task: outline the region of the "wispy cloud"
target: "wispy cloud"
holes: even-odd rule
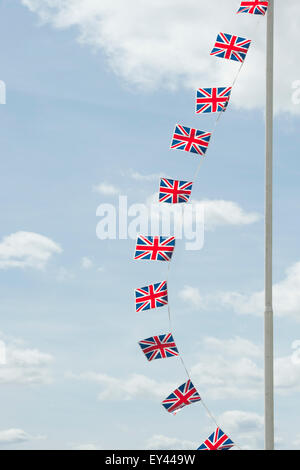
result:
[[[181,0],[150,1],[130,0],[129,3],[121,0],[50,0],[22,0],[23,4],[38,15],[42,21],[60,29],[77,28],[79,42],[103,50],[112,70],[124,80],[142,88],[153,89],[160,87],[175,89],[181,86],[192,88],[207,84],[231,84],[237,69],[237,64],[218,59],[209,55],[219,31],[231,32],[253,40],[242,72],[232,95],[232,102],[237,108],[252,109],[264,106],[264,90],[263,84],[265,65],[265,17],[255,19],[261,22],[256,29],[254,19],[244,15],[236,15],[238,4],[236,0],[201,2],[197,0],[190,0],[186,3]],[[278,42],[277,46],[276,77],[276,110],[300,114],[300,107],[292,104],[292,84],[300,75],[300,67],[296,45],[298,38],[298,19],[300,15],[300,3],[293,0],[286,0],[282,2],[277,2],[276,9],[280,22],[276,23]],[[199,18],[202,24],[199,29]]]
[[[62,250],[60,246],[49,238],[45,236],[36,233],[20,231],[12,234],[3,238],[2,242],[0,244],[0,269],[15,268],[31,268],[40,270],[44,269],[48,261],[54,254],[58,254],[62,252]]]
[[[264,441],[264,417],[254,412],[247,412],[239,410],[231,410],[222,414],[219,418],[220,425],[233,440],[237,439],[236,444],[241,445],[244,450],[262,449]]]
[[[0,339],[3,341],[5,349],[5,364],[1,365],[0,370],[0,383],[5,384],[47,384],[52,382],[52,375],[50,367],[53,362],[54,357],[50,354],[42,352],[35,348],[29,348],[22,346],[19,341],[0,335]]]
[[[211,400],[239,398],[242,392],[245,399],[252,399],[256,398],[262,393],[263,381],[263,371],[260,361],[262,354],[262,350],[246,339],[238,337],[230,339],[220,339],[212,337],[208,337],[203,340],[199,360],[191,369],[191,373],[203,394],[210,397]]]
[[[263,347],[241,337],[235,337],[227,339],[212,337],[205,337],[201,342],[198,359],[190,370],[192,378],[199,392],[213,400],[240,399],[242,395],[245,400],[254,400],[263,395],[263,380],[264,376],[262,360],[263,356]],[[163,399],[174,387],[174,383],[158,381],[140,374],[133,374],[128,377],[114,377],[107,374],[95,372],[85,372],[78,374],[68,373],[67,377],[71,379],[95,383],[101,388],[97,398],[102,401],[113,400],[120,401],[136,399]],[[278,395],[289,395],[300,392],[300,346],[284,356],[275,358],[275,385]]]
[[[67,377],[73,379],[93,382],[97,384],[101,387],[101,391],[98,395],[98,400],[130,400],[136,398],[162,398],[166,393],[172,389],[172,385],[169,383],[160,383],[143,375],[137,374],[133,374],[127,378],[117,378],[104,374],[92,372],[87,372],[79,374],[69,373],[68,372]]]
[[[93,191],[100,194],[108,196],[116,195],[120,193],[120,189],[114,185],[109,183],[103,182],[93,186]]]
[[[93,262],[90,258],[86,257],[83,257],[81,260],[81,267],[84,269],[89,269],[93,266]]]
[[[87,450],[85,451],[94,450],[100,450],[104,449],[100,446],[96,444],[90,443],[92,444],[81,444],[72,446],[72,450]]]
[[[0,445],[11,444],[18,444],[26,442],[31,440],[45,438],[41,436],[34,437],[24,431],[24,430],[16,428],[12,428],[10,429],[4,430],[0,430]]]
[[[137,171],[131,170],[129,170],[128,173],[129,177],[133,179],[138,181],[151,182],[156,181],[158,185],[159,183],[159,181],[162,175],[163,174],[154,174],[156,173],[150,174],[142,174]]]
[[[196,212],[202,210],[204,226],[205,230],[214,230],[218,227],[227,226],[241,226],[253,224],[261,220],[262,216],[256,212],[249,212],[242,208],[237,202],[222,200],[197,200],[193,199],[189,205],[193,213],[193,218],[183,218],[183,208],[181,204],[174,205],[170,208],[168,204],[163,204],[158,202],[158,193],[155,193],[148,197],[146,203],[148,207],[151,206],[152,212],[159,220],[164,214],[166,215],[171,213],[177,216],[175,219],[179,224],[186,223],[192,224],[195,216]]]
[[[240,398],[242,394],[245,399],[255,399],[263,394],[263,379],[264,375],[262,359],[263,357],[263,347],[255,344],[247,339],[239,337],[227,339],[223,339],[212,337],[206,337],[202,343],[202,349],[199,355],[199,361],[191,369],[191,373],[199,387],[210,399]],[[274,365],[275,386],[277,393],[283,396],[289,396],[300,391],[300,351],[299,346],[290,351],[284,356],[275,358]]]
[[[237,226],[249,225],[257,222],[263,218],[259,213],[255,212],[248,212],[242,208],[239,204],[233,201],[219,200],[203,200],[201,201],[195,201],[195,204],[202,204],[204,209],[205,226],[208,230],[212,230],[220,226],[224,226],[228,225]]]
[[[202,294],[198,287],[186,285],[178,294],[184,301],[189,302],[192,307],[206,310],[213,307],[218,309],[223,308],[228,308],[239,314],[262,315],[264,310],[264,291],[259,291],[248,294],[234,291],[217,292],[211,295]],[[300,262],[296,262],[286,270],[285,278],[273,285],[274,313],[279,316],[288,316],[300,320]]]
[[[187,440],[177,439],[179,438],[164,436],[166,435],[155,434],[146,441],[145,449],[149,450],[153,449],[158,450],[195,450],[200,445],[195,442]]]
[[[56,277],[56,280],[59,282],[67,282],[71,281],[75,278],[75,274],[71,271],[68,269],[64,267],[60,267],[58,270]]]

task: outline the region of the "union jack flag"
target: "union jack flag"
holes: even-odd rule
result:
[[[176,149],[203,155],[206,153],[211,137],[211,133],[202,131],[177,124],[173,135],[171,145],[171,149]]]
[[[149,260],[166,261],[170,261],[172,257],[175,246],[175,237],[155,236],[143,236],[141,235],[137,237],[136,248],[134,259],[136,260],[141,259]]]
[[[238,36],[225,33],[219,33],[214,47],[210,55],[213,55],[222,58],[229,59],[240,62],[244,61],[251,43],[251,40],[246,39]]]
[[[209,437],[197,450],[229,450],[232,446],[233,448],[234,444],[232,440],[218,427],[215,432],[212,433]]]
[[[180,355],[179,352],[174,341],[173,337],[171,333],[168,334],[165,334],[148,338],[139,342],[139,344],[149,362],[156,359],[166,358]]]
[[[213,113],[225,111],[227,107],[230,97],[232,87],[220,87],[216,88],[200,88],[197,90],[196,103],[196,114],[205,113]]]
[[[247,13],[259,15],[263,15],[267,12],[268,6],[268,1],[254,0],[249,0],[247,1],[241,1],[241,4],[237,13]]]
[[[136,312],[162,307],[168,304],[167,280],[162,282],[143,287],[135,290],[136,306]]]
[[[201,398],[193,384],[190,379],[187,382],[183,384],[171,393],[162,403],[162,404],[166,409],[169,412],[174,414],[178,412],[179,410],[185,406],[201,400]]]
[[[159,202],[172,203],[174,204],[179,203],[187,203],[191,194],[193,182],[189,182],[176,180],[171,179],[161,178],[160,182],[159,195]]]

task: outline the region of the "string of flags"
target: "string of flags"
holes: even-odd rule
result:
[[[203,442],[197,450],[228,450],[235,446],[239,448],[221,429],[210,411],[204,403],[192,381],[181,355],[175,343],[173,333],[169,333],[153,336],[140,341],[138,343],[148,362],[158,359],[165,359],[179,356],[189,379],[177,388],[162,401],[162,405],[170,414],[175,414],[183,408],[194,403],[201,402],[217,427],[215,431]],[[175,237],[141,235],[137,237],[134,260],[165,261],[170,263],[175,249]],[[202,157],[206,155],[212,136],[211,132],[195,129],[182,124],[176,124],[172,137],[170,148],[188,152]],[[200,88],[196,90],[196,114],[218,113],[217,122],[222,114],[227,110],[236,76],[232,86]],[[251,40],[232,34],[220,32],[209,55],[238,62],[243,65],[251,44]],[[171,330],[171,318],[168,297],[167,279],[147,286],[135,289],[135,307],[137,313],[166,306],[168,307],[169,321]],[[191,195],[194,182],[177,180],[161,177],[159,187],[159,202],[171,204],[188,203]],[[241,1],[237,13],[246,13],[256,15],[265,15],[268,8],[268,1],[254,0]]]

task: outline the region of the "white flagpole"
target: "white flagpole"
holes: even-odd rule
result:
[[[266,71],[266,177],[265,200],[265,302],[264,325],[265,374],[265,450],[274,450],[274,403],[273,392],[274,388],[273,371],[273,317],[272,294],[272,195],[273,165],[273,54],[274,48],[273,44],[274,38],[274,0],[269,0],[267,16],[267,48]]]

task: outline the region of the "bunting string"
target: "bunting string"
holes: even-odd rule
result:
[[[195,182],[199,174],[201,168],[204,163],[204,162],[207,157],[208,149],[205,155],[205,158],[200,159],[194,174],[193,178],[193,182]],[[212,128],[212,136],[215,136],[215,133],[220,120],[225,113],[226,112],[218,112],[216,118]],[[238,69],[235,75],[231,84],[231,88],[233,89],[237,81],[240,74],[245,63],[244,61],[243,61],[238,68]],[[254,32],[256,32],[259,27],[261,23],[260,19],[258,19],[255,27]]]
[[[208,407],[203,399],[202,395],[201,397],[201,401],[200,402],[205,410],[208,416],[217,428],[221,429],[215,417],[212,412]],[[188,380],[192,380],[186,364],[184,360],[182,354],[179,349],[179,354],[178,356],[181,363],[186,374]],[[169,302],[168,303],[168,311],[169,329],[172,333],[173,339],[174,337],[174,331],[172,323],[171,310]],[[166,280],[167,280],[167,285],[169,281],[170,269],[172,259],[168,264]],[[236,447],[240,450],[242,450],[240,446],[235,442],[235,447]],[[176,341],[175,342],[177,345]]]
[[[200,396],[192,382],[190,374],[181,352],[177,348],[173,333],[173,324],[168,294],[168,287],[172,258],[175,247],[175,236],[150,236],[138,235],[134,260],[147,260],[164,261],[168,262],[166,281],[147,286],[136,290],[136,311],[142,311],[167,305],[169,329],[169,333],[145,339],[138,342],[148,361],[178,356],[188,380],[171,393],[162,403],[167,411],[174,414],[185,406],[200,401],[210,419],[217,428],[197,450],[228,450],[234,446],[241,450],[240,446],[233,442],[221,429],[214,415]],[[194,173],[193,182],[180,181],[162,178],[160,184],[159,202],[172,203],[190,203],[190,198],[192,187],[196,180],[208,151],[209,146],[222,116],[227,110],[232,91],[242,70],[252,40],[222,32],[217,35],[215,44],[210,54],[212,56],[239,62],[240,64],[230,87],[207,88],[197,89],[197,114],[216,112],[216,118],[211,132],[200,131],[180,124],[176,125],[172,139],[171,148],[196,154],[201,157]],[[242,1],[237,12],[265,16],[268,6],[268,1],[260,0]],[[261,22],[257,21],[256,30]]]

